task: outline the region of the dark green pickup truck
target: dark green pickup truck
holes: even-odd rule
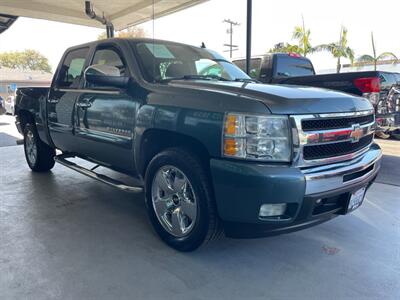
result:
[[[381,150],[373,141],[375,122],[373,108],[367,99],[320,88],[257,84],[238,68],[211,50],[165,41],[145,39],[111,39],[86,44],[68,49],[61,60],[50,88],[23,88],[18,90],[16,102],[17,127],[24,136],[25,155],[29,166],[33,171],[43,172],[50,170],[57,162],[78,172],[120,189],[135,193],[145,192],[146,205],[150,219],[156,231],[167,244],[181,251],[191,251],[223,232],[230,237],[258,237],[298,230],[321,223],[339,215],[348,213],[361,205],[367,188],[372,184],[380,168]],[[137,178],[141,184],[133,186],[110,177],[71,161],[75,156],[96,164]]]

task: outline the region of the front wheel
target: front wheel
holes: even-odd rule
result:
[[[24,148],[26,160],[29,166],[33,171],[38,172],[44,172],[48,171],[53,168],[55,163],[54,158],[55,154],[55,150],[46,144],[41,141],[39,137],[35,126],[31,124],[27,124],[24,129]]]
[[[146,205],[150,219],[154,228],[163,241],[175,249],[181,251],[192,251],[196,249],[206,242],[218,236],[220,232],[219,220],[217,214],[211,188],[207,174],[200,161],[195,155],[182,149],[173,148],[164,151],[153,158],[148,167],[146,173]]]

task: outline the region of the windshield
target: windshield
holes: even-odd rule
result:
[[[252,80],[249,76],[237,67],[215,52],[210,50],[186,45],[155,41],[155,43],[147,42],[136,43],[134,44],[142,71],[146,80],[152,82],[160,82],[177,79],[184,80],[196,80],[194,79],[231,81],[238,80]]]
[[[302,76],[315,75],[313,67],[311,63],[308,59],[292,57],[293,56],[278,56],[276,65],[275,70],[275,77],[291,77]]]

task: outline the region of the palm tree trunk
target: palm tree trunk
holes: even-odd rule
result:
[[[305,28],[304,17],[302,14],[302,18],[303,32],[303,54],[305,58],[307,56],[306,47],[306,33]]]
[[[374,71],[376,71],[377,67],[377,61],[376,50],[374,40],[373,32],[371,32],[371,39],[373,51],[374,63]]]
[[[341,62],[340,57],[338,57],[337,62],[337,73],[340,73],[341,67]]]

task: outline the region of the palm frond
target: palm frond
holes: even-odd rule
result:
[[[298,26],[295,26],[295,28],[293,32],[292,37],[294,39],[302,39],[304,34],[302,27]]]
[[[354,62],[354,56],[355,58],[354,50],[349,47],[347,47],[343,50],[345,50],[346,58],[348,58],[350,61],[352,65]]]
[[[326,44],[316,45],[318,46],[314,47],[315,51],[327,51],[333,53],[334,49],[338,47],[337,46],[335,43],[329,43],[331,44]]]
[[[373,56],[366,54],[364,55],[363,55],[358,58],[357,57],[357,62],[373,62],[375,60]]]
[[[381,60],[387,58],[391,58],[395,60],[397,60],[398,59],[396,55],[394,53],[390,52],[383,52],[385,53],[381,53],[377,58],[377,60]]]

